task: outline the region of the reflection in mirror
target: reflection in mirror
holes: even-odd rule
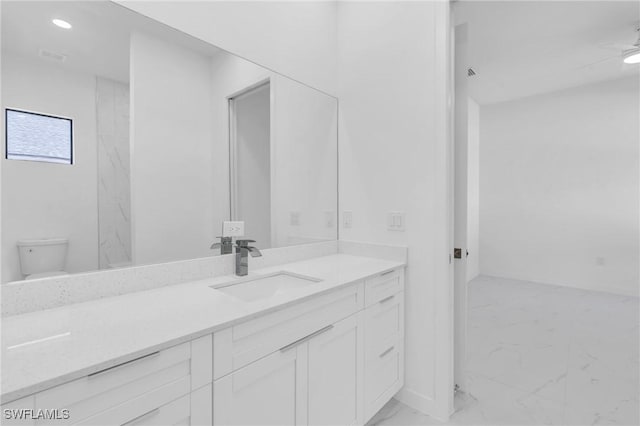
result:
[[[2,173],[2,282],[61,274],[204,257],[220,253],[209,249],[221,232],[223,220],[245,220],[245,237],[256,240],[260,249],[336,239],[337,233],[337,99],[106,1],[82,2],[32,2],[4,1],[2,15],[2,102],[5,137]],[[67,123],[68,132],[52,131],[52,123]],[[54,26],[52,19],[64,19],[72,28]],[[72,155],[56,161],[65,148]],[[8,110],[19,111],[9,122]]]

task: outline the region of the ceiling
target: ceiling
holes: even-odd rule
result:
[[[2,2],[2,50],[76,71],[89,73],[123,82],[129,82],[129,46],[130,34],[134,31],[141,31],[164,39],[209,56],[215,54],[219,49],[170,28],[109,1],[6,1]],[[72,24],[72,29],[66,30],[57,27],[50,21],[54,18],[60,18]],[[63,62],[40,56],[42,50],[67,56]]]
[[[638,36],[636,29],[640,24],[640,1],[491,1],[468,0],[454,3],[455,20],[457,24],[467,23],[468,63],[478,74],[468,79],[470,96],[481,104],[490,104],[627,76],[640,76],[640,65],[627,65],[622,62],[621,51],[634,43]]]

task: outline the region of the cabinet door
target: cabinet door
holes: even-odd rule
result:
[[[304,371],[306,366],[299,365],[298,348],[293,348],[287,351],[278,351],[215,381],[213,396],[213,416],[215,425],[277,425],[282,426],[299,424],[296,420],[296,390],[305,387],[306,383],[299,383],[303,378],[299,371]]]
[[[308,402],[307,413],[309,425],[354,425],[361,423],[362,399],[361,379],[363,371],[362,333],[361,329],[362,319],[360,314],[355,314],[335,324],[332,329],[310,340],[308,344]]]

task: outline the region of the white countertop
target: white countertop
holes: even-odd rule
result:
[[[318,283],[254,302],[245,302],[208,287],[239,279],[232,275],[173,285],[151,290],[133,293],[3,318],[2,323],[2,352],[0,376],[1,403],[5,403],[84,376],[158,350],[193,339],[287,306],[393,268],[404,266],[404,262],[378,259],[341,254],[328,256],[251,271],[248,276],[264,275],[279,271],[285,271],[321,279]]]

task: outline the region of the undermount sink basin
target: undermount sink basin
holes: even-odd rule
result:
[[[214,289],[247,302],[250,302],[270,298],[274,296],[288,291],[289,290],[307,287],[321,281],[320,279],[309,277],[288,272],[278,272],[268,275],[244,279],[230,283],[216,286],[210,286]]]

